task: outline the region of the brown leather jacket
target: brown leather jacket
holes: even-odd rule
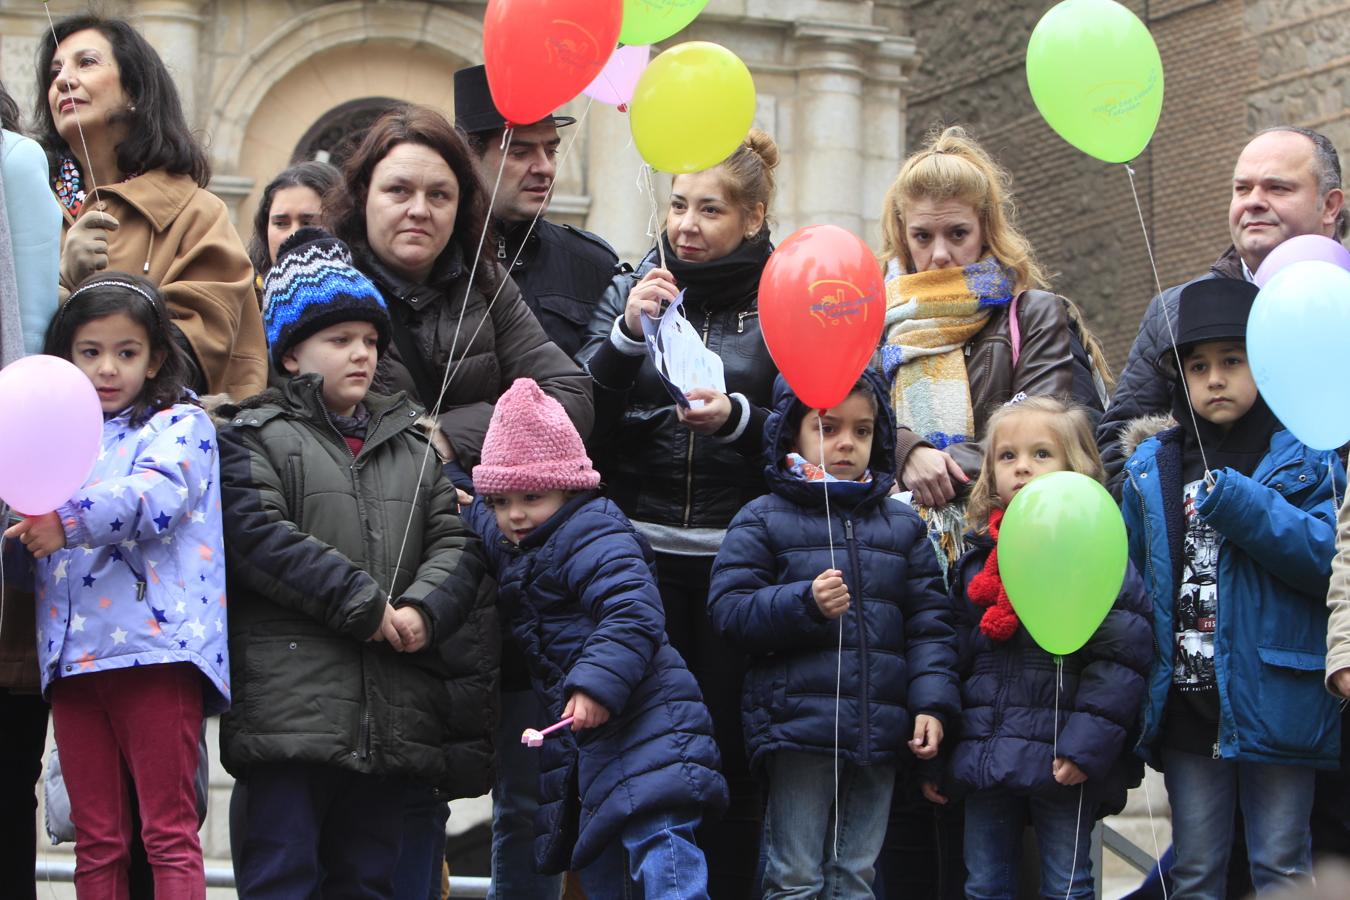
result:
[[[1023,291],[1016,300],[1020,330],[1020,353],[1017,367],[1014,372],[1008,313],[1010,306],[997,310],[986,325],[966,346],[966,360],[977,436],[983,437],[990,413],[1019,393],[1069,399],[1072,393],[1073,361],[1070,326],[1064,303],[1057,295],[1044,290]],[[973,482],[982,468],[983,452],[980,443],[971,442],[950,446],[947,450]],[[897,480],[903,486],[902,474],[909,455],[916,447],[931,446],[920,435],[902,426],[897,432],[896,451]]]

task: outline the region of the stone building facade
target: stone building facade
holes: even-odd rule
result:
[[[270,177],[296,159],[326,153],[385,105],[402,100],[425,103],[452,114],[452,74],[456,68],[482,61],[483,0],[419,2],[412,0],[288,0],[126,0],[102,5],[137,22],[174,71],[191,120],[207,139],[215,172],[213,189],[231,204],[245,240],[258,195]],[[695,39],[714,40],[731,48],[746,61],[755,78],[758,97],[757,123],[778,138],[783,155],[775,213],[780,235],[804,223],[833,222],[870,236],[876,232],[879,197],[898,166],[904,149],[902,84],[915,59],[915,45],[899,27],[898,0],[713,0],[697,21],[669,43]],[[637,187],[641,161],[633,148],[624,113],[582,100],[569,105],[567,112],[585,118],[567,155],[553,205],[553,218],[585,226],[607,237],[626,259],[637,259],[649,245],[650,200]],[[39,0],[0,0],[0,75],[25,105],[31,104],[34,50],[47,21]],[[52,0],[50,7],[56,17],[84,8],[84,2]]]

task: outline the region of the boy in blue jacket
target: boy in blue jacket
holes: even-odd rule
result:
[[[1335,541],[1333,492],[1344,493],[1345,473],[1335,454],[1312,450],[1283,428],[1259,395],[1245,353],[1246,320],[1258,288],[1242,280],[1212,279],[1191,284],[1180,295],[1176,341],[1182,368],[1174,396],[1174,416],[1182,423],[1142,442],[1126,464],[1123,504],[1133,562],[1144,574],[1153,601],[1155,648],[1139,753],[1164,772],[1172,809],[1176,862],[1171,872],[1174,899],[1223,897],[1236,805],[1242,806],[1253,883],[1260,894],[1311,872],[1309,822],[1316,768],[1335,768],[1339,757],[1339,722],[1334,698],[1323,689],[1328,611],[1325,605]]]
[[[498,579],[500,604],[525,655],[535,689],[554,716],[571,724],[541,745],[540,812],[536,820],[536,865],[543,874],[577,869],[589,900],[626,897],[625,883],[639,884],[646,899],[689,900],[708,897],[705,858],[693,839],[704,812],[720,812],[728,803],[710,718],[695,680],[667,639],[652,550],[616,505],[595,493],[600,482],[578,434],[560,404],[529,379],[519,379],[498,399],[473,478],[480,497],[468,510],[471,526],[482,536]]]
[[[808,410],[779,377],[773,411],[765,425],[766,477],[772,493],[750,502],[733,520],[714,565],[708,605],[715,629],[751,656],[742,696],[746,746],[752,768],[770,784],[763,840],[766,866],[763,896],[872,896],[871,881],[885,834],[897,769],[914,755],[927,760],[936,755],[945,726],[960,710],[955,676],[956,640],[936,558],[922,521],[908,505],[887,499],[893,483],[895,427],[882,378],[868,371],[842,403],[828,411]]]

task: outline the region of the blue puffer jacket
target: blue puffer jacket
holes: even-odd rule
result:
[[[1150,655],[1149,600],[1138,572],[1128,565],[1122,587],[1109,613],[1083,648],[1063,658],[1062,687],[1056,700],[1058,673],[1054,657],[1039,647],[1023,625],[1006,641],[994,641],[978,629],[985,609],[968,600],[966,589],[983,568],[994,543],[987,537],[976,536],[954,570],[952,597],[961,642],[962,720],[947,766],[947,785],[954,794],[998,790],[1024,795],[1075,791],[1056,782],[1051,769],[1056,754],[1075,763],[1086,775],[1084,808],[1099,817],[1117,812],[1124,806],[1127,788],[1139,783],[1143,767],[1130,751],[1144,694]]]
[[[907,504],[887,499],[893,479],[895,426],[881,375],[870,371],[866,376],[877,395],[878,412],[870,458],[871,484],[830,484],[830,518],[826,519],[823,484],[798,481],[781,464],[797,437],[786,421],[797,399],[780,376],[776,385],[774,410],[765,425],[766,478],[772,492],[749,503],[732,521],[712,572],[709,607],[714,629],[751,656],[742,694],[745,740],[752,767],[763,765],[767,754],[780,749],[834,753],[836,678],[839,682],[838,746],[842,758],[863,766],[913,759],[904,746],[913,734],[912,717],[924,712],[950,723],[959,711],[959,694],[954,675],[956,641],[935,554],[919,516]],[[852,599],[849,612],[834,622],[823,617],[812,596],[811,581],[831,567],[842,570]],[[835,564],[831,565],[829,526],[835,545]],[[838,652],[842,626],[843,657]]]
[[[1320,453],[1302,444],[1287,430],[1273,435],[1269,451],[1250,478],[1228,468],[1217,473],[1217,484],[1198,500],[1197,514],[1220,535],[1215,660],[1220,703],[1219,750],[1223,759],[1335,768],[1339,763],[1339,720],[1336,701],[1323,687],[1328,611],[1325,603],[1335,545],[1334,477],[1336,495],[1345,495],[1345,472],[1334,453]],[[1180,428],[1172,428],[1142,443],[1126,464],[1122,503],[1129,535],[1131,559],[1143,570],[1153,604],[1155,651],[1138,753],[1160,769],[1161,724],[1173,673],[1173,615],[1183,535],[1179,533],[1183,492]]]
[[[567,728],[548,736],[541,751],[540,808],[536,821],[536,862],[542,872],[555,872],[587,866],[618,836],[626,819],[643,812],[703,807],[720,813],[728,801],[709,715],[696,682],[666,637],[664,614],[655,579],[652,550],[616,505],[591,492],[575,497],[516,547],[500,533],[493,514],[477,499],[468,511],[471,526],[481,535],[500,584],[500,603],[525,654],[534,686],[557,722],[571,693],[579,689],[601,703],[612,716],[603,726],[574,733]]]

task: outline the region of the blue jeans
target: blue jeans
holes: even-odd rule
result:
[[[632,897],[647,900],[705,900],[709,897],[706,861],[694,838],[694,830],[702,817],[697,809],[645,813],[631,818],[623,826],[619,841],[612,842],[597,859],[580,872],[580,880],[588,900],[627,900]]]
[[[558,900],[562,891],[562,877],[555,875],[541,875],[536,872],[534,857],[534,817],[538,807],[538,786],[540,750],[527,748],[519,742],[525,728],[541,728],[550,724],[549,713],[533,690],[502,692],[500,722],[497,732],[496,780],[493,793],[492,854],[492,882],[488,896],[492,900]]]
[[[861,766],[841,761],[839,765],[839,809],[835,811],[834,756],[782,750],[771,753],[767,763],[769,787],[763,839],[766,862],[763,889],[764,900],[795,898],[871,898],[875,865],[885,838],[896,774],[895,765]],[[836,811],[838,823],[837,849],[835,843]]]
[[[1258,893],[1295,883],[1295,878],[1311,873],[1310,821],[1316,771],[1307,767],[1228,761],[1177,751],[1163,750],[1164,775],[1172,810],[1173,840],[1177,859],[1171,870],[1173,900],[1225,897],[1228,858],[1232,843],[1236,804],[1241,804],[1252,882]]]
[[[1041,860],[1041,897],[1093,900],[1095,891],[1091,860],[1091,832],[1095,821],[1096,803],[1084,800],[1081,787],[1061,789],[1046,795],[1023,796],[1000,792],[980,792],[968,796],[965,803],[964,857],[968,873],[966,888],[967,900],[1015,900],[1019,891],[1018,867],[1022,854],[1022,836],[1028,820],[1034,829]]]

